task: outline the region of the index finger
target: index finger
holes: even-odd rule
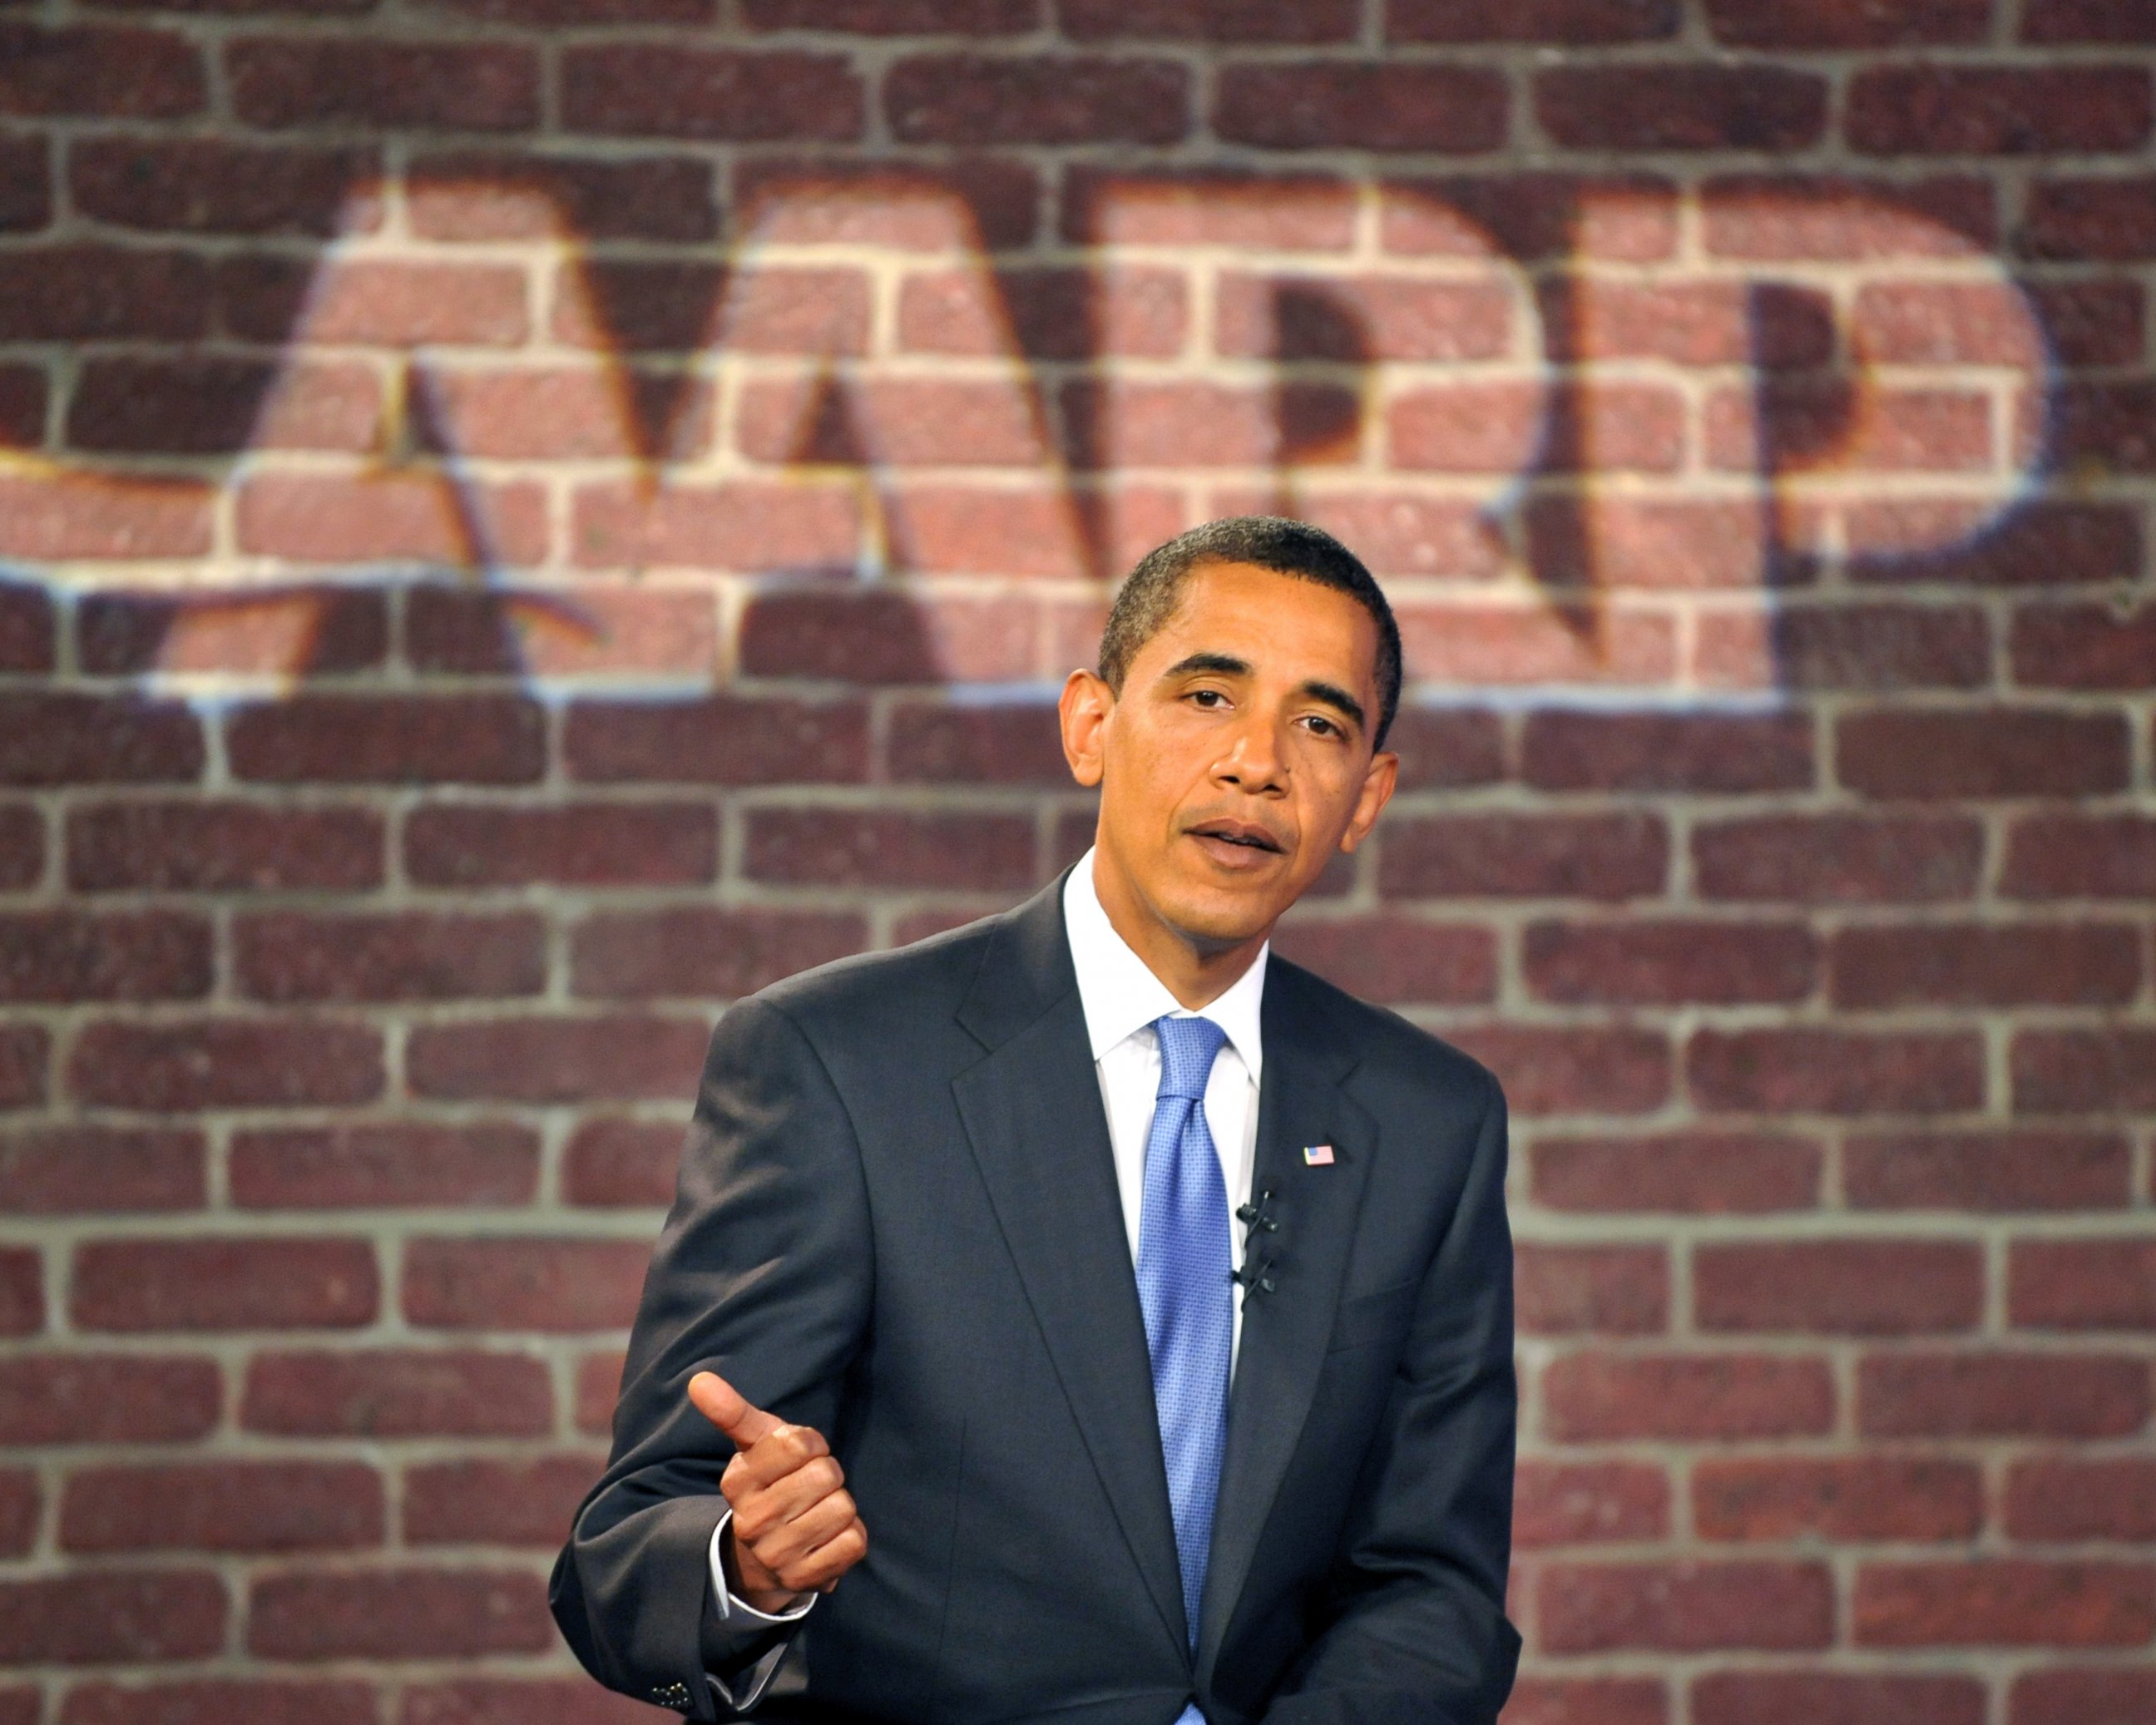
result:
[[[783,1423],[775,1416],[754,1406],[721,1375],[706,1369],[692,1375],[686,1388],[689,1398],[699,1412],[725,1432],[742,1454]]]

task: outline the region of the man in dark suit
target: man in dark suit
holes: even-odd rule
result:
[[[1383,595],[1351,552],[1301,523],[1244,517],[1194,530],[1145,558],[1118,595],[1096,672],[1073,673],[1060,713],[1074,776],[1101,793],[1096,846],[1063,880],[1014,911],[917,945],[798,976],[734,1007],[713,1034],[679,1183],[631,1337],[608,1469],[581,1507],[553,1578],[553,1610],[576,1654],[603,1683],[696,1717],[936,1722],[1050,1719],[1081,1725],[1487,1724],[1509,1692],[1519,1640],[1503,1615],[1515,1417],[1502,1096],[1490,1074],[1457,1050],[1269,953],[1274,922],[1379,815],[1398,768],[1382,746],[1399,697],[1399,639]]]

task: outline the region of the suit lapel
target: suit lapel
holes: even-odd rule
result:
[[[952,1081],[957,1106],[988,1194],[1072,1414],[1134,1559],[1177,1645],[1187,1645],[1179,1572],[1143,1327],[1107,1127],[1061,916],[1060,882],[1014,913],[997,936],[959,1019],[991,1052]]]
[[[1198,1660],[1200,1673],[1209,1672],[1247,1578],[1260,1538],[1309,1409],[1331,1332],[1376,1137],[1375,1122],[1340,1088],[1357,1056],[1313,1004],[1300,973],[1276,957],[1270,963],[1262,1011],[1264,1060],[1252,1194],[1271,1191],[1269,1212],[1280,1225],[1257,1254],[1275,1258],[1272,1291],[1252,1291],[1245,1301],[1240,1352],[1230,1394],[1227,1444],[1208,1568]],[[1330,1165],[1306,1163],[1304,1147],[1324,1144],[1333,1149]]]

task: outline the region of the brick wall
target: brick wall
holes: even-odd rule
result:
[[[544,1568],[603,1447],[621,1343],[710,1019],[726,999],[801,966],[1004,906],[1075,853],[1089,814],[1062,777],[1046,704],[1135,552],[1194,519],[1257,506],[1310,515],[1361,547],[1396,596],[1412,661],[1401,798],[1281,943],[1490,1060],[1513,1096],[1524,1425],[1513,1606],[1528,1643],[1513,1725],[2112,1725],[2156,1717],[2156,1455],[2150,1450],[2156,781],[2153,781],[2156,8],[2131,0],[0,0],[0,1725],[557,1725],[652,1716],[575,1676],[543,1612]]]

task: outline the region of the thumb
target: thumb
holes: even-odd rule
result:
[[[752,1405],[726,1379],[707,1369],[692,1375],[686,1389],[692,1404],[733,1441],[737,1450],[745,1452],[783,1423],[777,1417]]]

